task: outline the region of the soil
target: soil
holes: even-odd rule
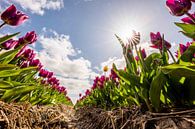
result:
[[[80,109],[79,108],[76,112],[77,120],[77,128],[80,129],[195,129],[195,110],[189,110],[173,112],[165,113],[157,113],[145,112],[141,111],[138,107],[125,108],[121,108],[115,109],[111,111],[106,111],[99,108],[85,107]]]
[[[154,113],[142,111],[138,107],[124,108],[118,108],[113,110],[107,111],[103,109],[99,108],[91,107],[85,107],[74,110],[71,106],[60,105],[40,106],[33,106],[28,103],[12,103],[8,104],[0,101],[0,129],[195,129],[195,109],[171,112],[167,113]]]

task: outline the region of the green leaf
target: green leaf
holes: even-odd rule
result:
[[[191,64],[193,57],[194,59],[195,47],[195,43],[192,43],[187,50],[183,53],[178,61],[178,63],[183,65],[183,64],[187,65],[185,64]]]
[[[190,77],[195,76],[195,65],[184,65],[176,64],[172,64],[167,66],[161,67],[161,69],[164,74],[168,74],[181,77]]]
[[[7,51],[1,54],[0,55],[0,60],[3,64],[7,64],[12,61],[21,48],[22,47],[18,47],[18,48],[13,50]]]
[[[0,81],[0,89],[6,89],[13,88],[13,84],[11,82],[5,81]]]
[[[0,71],[3,70],[8,70],[17,68],[18,67],[13,64],[0,64]]]
[[[3,100],[10,99],[8,98],[15,97],[22,94],[26,94],[36,89],[38,87],[36,86],[22,85],[24,86],[19,86],[5,91],[5,92],[1,98]]]
[[[174,23],[183,30],[182,33],[191,38],[195,38],[195,25],[191,24],[181,23]]]
[[[160,97],[162,88],[166,83],[167,79],[164,74],[160,71],[159,71],[152,81],[151,84],[149,93],[150,99],[152,104],[156,110],[157,111],[159,110],[160,104]]]
[[[0,38],[0,44],[4,43],[5,42],[19,34],[21,33],[19,32],[9,35],[7,35],[3,37]]]
[[[20,69],[14,70],[4,70],[0,71],[0,77],[5,77],[16,76],[22,73],[28,72],[33,70],[33,71],[37,69],[34,67],[29,67],[27,68]]]
[[[152,65],[156,59],[160,59],[161,57],[162,56],[158,53],[153,53],[149,55],[144,62],[145,62],[147,68],[151,70],[153,69],[151,67]]]

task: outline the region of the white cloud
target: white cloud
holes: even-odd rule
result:
[[[49,70],[54,72],[58,79],[60,79],[61,84],[65,86],[68,90],[68,94],[73,100],[74,102],[78,97],[79,92],[84,92],[84,90],[90,87],[90,82],[96,75],[96,73],[92,70],[91,66],[91,62],[83,57],[78,57],[80,52],[80,50],[75,50],[77,49],[73,48],[72,44],[70,41],[69,36],[63,34],[59,34],[56,32],[52,30],[43,29],[43,33],[41,34],[40,34],[38,42],[36,43],[34,47],[40,46],[38,47],[42,49],[37,53],[37,58],[39,58],[46,69],[50,69]],[[52,34],[49,34],[50,36],[46,36],[49,35],[46,33],[50,32]]]
[[[116,57],[111,57],[106,61],[101,63],[100,66],[99,71],[102,71],[104,67],[104,66],[108,66],[109,70],[112,68],[113,62],[115,64],[118,69],[124,69],[125,65],[126,66],[125,60],[122,56],[121,58]]]
[[[63,0],[10,0],[14,3],[15,3],[19,4],[23,9],[29,10],[33,13],[40,14],[38,15],[42,15],[44,14],[46,9],[49,10],[58,10],[64,7],[64,5]]]

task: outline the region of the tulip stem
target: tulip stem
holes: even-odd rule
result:
[[[5,22],[1,24],[0,27],[1,28],[7,23]]]
[[[195,24],[195,19],[191,14],[187,12],[186,14],[190,19],[191,17],[191,19]]]
[[[176,62],[176,61],[173,55],[169,49],[167,49],[167,50],[172,58],[174,62],[175,64]]]

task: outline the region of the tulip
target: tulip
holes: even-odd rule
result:
[[[25,61],[21,63],[20,68],[27,68],[29,65],[27,61]]]
[[[154,45],[150,46],[150,47],[162,50],[163,46],[162,47],[163,40],[161,36],[160,32],[158,32],[155,34],[151,32],[150,35],[151,39],[151,43]],[[165,40],[164,39],[164,44],[166,48],[166,49],[170,49],[171,48],[171,44]]]
[[[30,31],[32,32],[27,32],[25,36],[20,38],[19,37],[18,44],[14,47],[16,48],[20,46],[21,45],[31,44],[37,40],[37,36],[35,32],[36,31]]]
[[[14,47],[18,42],[18,41],[11,39],[7,41],[3,43],[2,42],[2,47],[6,50],[8,50]]]
[[[188,12],[191,8],[192,4],[191,4],[190,0],[167,0],[166,3],[167,6],[171,14],[177,16],[181,16],[187,13],[188,13]]]
[[[191,44],[190,42],[187,42],[186,45],[182,44],[179,44],[179,50],[181,56],[188,48]],[[175,56],[178,57],[178,53],[177,51]]]
[[[52,85],[59,85],[59,80],[54,77],[50,77],[52,78],[48,78],[48,83]]]
[[[34,67],[38,67],[38,69],[41,69],[42,67],[42,65],[39,59],[34,59],[36,60],[31,60],[29,63],[29,65]]]
[[[85,93],[86,96],[90,95],[91,93],[89,89],[87,89]]]
[[[23,54],[22,54],[24,58],[30,61],[30,60],[34,60],[32,59],[36,56],[35,55],[34,51],[30,49],[26,49]]]
[[[112,68],[111,71],[110,77],[112,80],[116,80],[114,79],[118,78],[118,76]]]
[[[108,71],[108,66],[104,66],[103,71],[106,72]]]
[[[30,44],[31,44],[37,40],[37,36],[35,32],[36,31],[33,31],[29,32],[25,35],[24,40],[24,41],[29,43]]]
[[[193,14],[189,14],[192,16],[190,17],[185,17],[181,19],[184,23],[191,24],[195,24],[195,23],[192,19],[193,17],[194,20],[195,18],[195,13]],[[191,17],[192,17],[192,18],[191,18]]]
[[[26,46],[24,46],[24,48],[23,46],[17,54],[16,54],[15,58],[17,58],[21,56],[24,52],[26,50]]]
[[[83,94],[79,93],[79,97],[83,96],[81,95]]]
[[[146,54],[145,49],[142,49],[141,51],[141,55],[143,59],[146,58],[147,55]],[[135,57],[136,61],[139,61],[139,57],[137,56]]]
[[[18,11],[14,5],[12,5],[6,9],[1,15],[1,19],[5,22],[3,23],[6,24],[13,26],[17,26],[21,24],[26,21],[29,17],[25,14],[21,13],[23,12]]]
[[[48,76],[48,71],[47,70],[41,69],[39,72],[39,76],[45,78]]]
[[[53,76],[53,72],[48,72],[47,78],[51,78]]]

